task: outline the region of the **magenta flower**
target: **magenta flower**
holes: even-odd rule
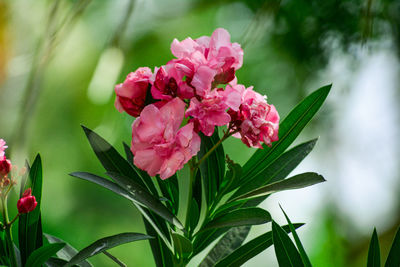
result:
[[[146,96],[149,85],[149,81],[152,75],[152,73],[150,69],[146,67],[140,67],[136,71],[129,74],[124,82],[115,86],[115,91],[117,96],[115,102],[115,106],[119,112],[125,112],[134,117],[139,116],[145,104]]]
[[[19,199],[17,203],[17,207],[19,214],[22,214],[27,213],[32,211],[36,208],[37,204],[37,202],[34,196],[31,195],[32,191],[29,187],[23,194],[22,198]]]
[[[240,88],[234,88],[228,85],[225,91],[221,88],[215,89],[208,94],[200,101],[196,98],[192,98],[189,107],[186,112],[186,117],[190,116],[193,118],[191,121],[195,122],[196,130],[201,131],[207,136],[211,136],[213,134],[215,126],[220,126],[227,125],[231,120],[231,116],[227,113],[227,109],[230,108],[237,112],[241,102],[241,95]]]
[[[3,157],[0,157],[0,181],[1,179],[1,178],[6,176],[10,172],[12,168],[12,164],[11,164],[10,160],[8,160],[5,156],[1,156]]]
[[[159,108],[152,104],[145,107],[142,112],[140,117],[136,119],[132,126],[133,131],[132,136],[132,143],[131,150],[134,155],[134,164],[147,172],[151,176],[159,174],[162,179],[168,178],[174,174],[178,170],[183,168],[184,164],[188,162],[200,149],[200,137],[194,132],[192,123],[188,123],[187,125],[179,129],[184,116],[185,104],[180,98],[175,98]]]
[[[262,148],[260,142],[264,142],[266,145],[271,146],[271,143],[278,140],[279,116],[274,106],[267,104],[265,98],[258,93],[252,90],[252,87],[248,87],[244,92],[242,96],[242,102],[238,112],[229,111],[232,118],[232,122],[238,132],[238,133],[233,136],[240,138],[248,146]]]

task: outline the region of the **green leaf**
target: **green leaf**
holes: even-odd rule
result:
[[[368,254],[367,267],[380,267],[380,251],[379,242],[377,234],[375,227],[374,229],[370,243]],[[397,257],[399,256],[398,254]]]
[[[143,215],[145,219],[149,221],[149,223],[165,243],[167,246],[169,243],[167,236],[166,238],[166,233],[170,233],[169,232],[165,223],[163,220],[161,221],[152,213],[148,211],[143,209],[136,201],[134,201],[133,197],[129,192],[122,188],[117,184],[99,176],[90,173],[82,172],[76,172],[69,175],[84,179],[100,185],[132,201],[133,203]],[[168,247],[171,249],[173,247]]]
[[[92,182],[101,186],[107,189],[132,201],[134,201],[134,200],[130,193],[126,190],[121,187],[117,184],[102,177],[98,176],[97,175],[85,172],[74,172],[69,174],[71,175],[71,176],[83,179]]]
[[[273,244],[272,235],[272,231],[270,231],[253,239],[235,250],[226,257],[216,263],[214,267],[233,266],[240,266],[263,251],[269,247]],[[281,227],[287,232],[291,231],[288,225]],[[298,228],[305,224],[294,224],[293,227]]]
[[[213,201],[215,197],[221,183],[224,177],[225,171],[225,155],[222,144],[218,147],[209,156],[200,166],[200,170],[205,187],[206,200],[208,205]],[[218,130],[215,128],[214,133],[210,138],[200,133],[201,141],[201,148],[198,154],[199,159],[203,157],[220,139],[218,135]]]
[[[287,190],[297,189],[307,187],[319,183],[326,181],[321,175],[311,172],[307,172],[302,174],[296,175],[290,178],[269,184],[246,194],[240,196],[233,200],[233,201],[264,196],[277,192]]]
[[[188,258],[186,257],[193,251],[193,247],[191,241],[185,237],[176,233],[172,233],[173,242],[174,242],[175,253],[179,255],[184,258]]]
[[[240,165],[235,163],[227,156],[228,170],[224,178],[223,182],[221,186],[222,189],[218,195],[221,194],[222,196],[228,193],[237,188],[240,184],[240,180],[242,173],[242,169]]]
[[[309,259],[301,242],[295,230],[295,228],[291,222],[289,218],[281,206],[280,207],[287,221],[291,232],[293,236],[297,247],[300,253],[301,258],[303,263],[304,263],[305,267],[312,267],[312,265]]]
[[[67,262],[68,261],[59,258],[53,257],[49,258],[46,262],[46,266],[49,267],[60,267],[64,266]]]
[[[191,229],[193,233],[193,231],[196,227],[199,221],[200,213],[198,205],[196,201],[197,200],[192,200],[190,204],[191,206],[190,210],[189,221],[190,229]]]
[[[216,228],[199,232],[195,235],[195,238],[193,242],[193,256],[197,254],[206,248],[214,241],[218,239],[218,238],[229,230],[230,229],[226,227],[224,228]]]
[[[203,231],[215,228],[232,227],[236,226],[253,225],[263,224],[271,221],[271,216],[268,212],[260,208],[254,207],[249,208],[244,208],[235,210],[221,216],[217,217],[209,222],[203,227],[201,231]]]
[[[53,244],[54,243],[65,243],[65,246],[57,252],[57,256],[63,259],[67,261],[65,263],[73,258],[78,252],[76,249],[69,244],[67,243],[63,240],[57,237],[53,236],[49,234],[44,233],[44,235],[49,242],[49,243]],[[89,262],[85,260],[80,263],[79,266],[84,267],[90,267],[92,266]]]
[[[166,208],[160,201],[160,200],[152,195],[145,189],[140,185],[127,177],[118,173],[111,172],[107,172],[107,175],[111,177],[117,184],[128,191],[134,200],[134,201],[143,206],[154,212],[180,229],[183,230],[184,228],[180,221],[171,212],[171,211]]]
[[[34,251],[29,257],[26,262],[25,267],[36,267],[41,266],[51,257],[55,254],[61,249],[65,246],[65,243],[55,243],[51,244],[48,244],[41,247]]]
[[[210,251],[198,267],[211,267],[215,266],[216,262],[225,257],[241,246],[243,242],[247,236],[250,230],[251,226],[243,226],[239,227],[235,227],[230,229],[217,243]],[[226,266],[231,266],[229,265],[223,265]]]
[[[131,164],[126,161],[117,151],[114,147],[113,147],[105,140],[97,134],[84,126],[82,126],[85,133],[93,150],[103,166],[108,172],[112,172],[121,174],[130,178],[135,182],[142,186],[142,187],[146,188],[142,178],[137,170],[133,168]]]
[[[331,85],[327,85],[317,90],[304,99],[301,103],[297,105],[281,123],[279,129],[279,140],[273,143],[271,147],[264,145],[264,149],[258,149],[243,167],[243,175],[241,181],[247,181],[263,173],[268,166],[281,154],[287,149],[320,108],[325,100],[331,88]]]
[[[26,263],[27,259],[36,249],[41,247],[43,243],[42,234],[40,207],[41,206],[42,186],[43,181],[42,174],[42,167],[41,158],[39,154],[38,154],[35,159],[29,172],[29,177],[27,183],[27,187],[32,189],[32,195],[36,197],[37,204],[36,208],[32,211],[28,213],[20,215],[18,225],[18,235],[21,257],[22,264]]]
[[[153,238],[153,237],[146,235],[138,233],[122,233],[119,234],[103,238],[96,241],[90,245],[86,247],[76,254],[65,266],[65,267],[69,266],[73,266],[74,264],[78,264],[88,258],[98,254],[104,251],[123,244],[127,243],[141,240],[145,240]]]
[[[279,265],[283,267],[290,266],[296,267],[299,266],[303,267],[304,265],[301,259],[301,257],[295,246],[287,234],[285,230],[280,227],[276,222],[272,221],[272,237],[275,249],[275,252]]]
[[[299,164],[313,149],[318,139],[317,138],[301,144],[293,148],[279,156],[279,157],[266,167],[264,171],[260,175],[256,176],[252,179],[243,182],[239,189],[232,195],[231,199],[239,196],[249,192],[267,184],[281,180],[287,177]]]
[[[400,252],[400,227],[399,227],[396,234],[394,239],[390,250],[385,264],[385,267],[396,267],[400,266],[400,256],[399,258]]]

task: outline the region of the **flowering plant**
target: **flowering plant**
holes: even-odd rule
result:
[[[132,139],[131,146],[124,144],[126,158],[122,157],[114,147],[89,128],[83,128],[94,151],[111,180],[86,172],[75,172],[70,175],[96,183],[130,200],[142,214],[147,234],[154,237],[150,242],[156,266],[184,266],[197,255],[208,248],[208,253],[200,266],[221,266],[240,265],[273,244],[277,246],[289,231],[296,235],[295,229],[303,224],[292,224],[288,218],[288,226],[281,227],[273,221],[269,212],[257,206],[271,194],[279,191],[301,188],[325,181],[321,175],[309,172],[286,178],[290,173],[312,150],[318,139],[314,139],[287,150],[324,102],[330,90],[330,85],[322,87],[311,94],[292,110],[281,123],[276,107],[267,103],[266,97],[238,82],[236,71],[243,65],[243,51],[238,43],[231,43],[229,33],[223,29],[216,29],[210,37],[205,36],[195,39],[188,38],[182,41],[174,40],[171,46],[172,54],[176,57],[163,66],[155,68],[153,73],[148,67],[143,67],[128,75],[125,81],[115,87],[116,97],[115,106],[120,112],[124,112],[136,118],[132,125]],[[242,167],[225,154],[222,143],[231,136],[240,139],[248,147],[258,149]],[[252,225],[263,224],[272,222],[272,231],[243,244]],[[209,250],[210,244],[217,240],[216,244]],[[308,262],[306,257],[301,261]]]

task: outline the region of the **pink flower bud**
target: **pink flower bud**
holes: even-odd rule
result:
[[[35,197],[31,195],[32,190],[30,188],[26,190],[23,195],[22,198],[19,199],[17,203],[17,207],[20,214],[22,214],[27,213],[32,211],[36,208],[37,204]]]
[[[10,160],[9,160],[5,158],[7,157],[3,156],[1,157],[0,158],[0,175],[2,176],[6,176],[10,171],[12,167]]]

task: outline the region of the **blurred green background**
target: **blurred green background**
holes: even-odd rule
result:
[[[400,112],[399,108],[400,98],[400,2],[395,0],[313,0],[289,1],[240,0],[236,1],[210,0],[116,0],[112,1],[66,0],[31,1],[25,0],[0,0],[0,137],[8,141],[10,155],[14,165],[23,166],[25,158],[32,160],[37,152],[41,153],[44,166],[44,179],[42,212],[45,232],[58,236],[79,249],[102,237],[127,231],[145,232],[139,213],[129,202],[95,185],[67,176],[72,171],[86,171],[103,174],[103,170],[90,148],[79,124],[93,129],[122,151],[122,141],[130,144],[132,117],[117,112],[114,106],[113,86],[123,81],[127,74],[141,66],[153,68],[164,64],[171,59],[170,44],[173,39],[195,38],[210,34],[218,27],[226,28],[231,34],[232,40],[244,46],[244,65],[237,73],[239,82],[269,96],[268,101],[276,106],[282,118],[305,96],[322,85],[334,83],[326,104],[296,143],[319,136],[317,147],[295,172],[316,171],[324,175],[328,182],[314,187],[275,195],[262,204],[278,222],[285,222],[277,203],[282,204],[292,221],[307,223],[299,233],[315,266],[365,266],[369,240],[375,225],[380,237],[383,258],[387,255],[389,245],[400,222]],[[131,266],[154,266],[147,240],[114,248],[110,252]],[[248,149],[238,140],[227,140],[224,146],[231,158],[243,164],[255,150]],[[249,262],[245,266],[277,266],[272,247]],[[91,259],[96,266],[108,266],[112,262],[102,254]],[[250,237],[265,231],[269,227],[259,226],[251,232]]]

